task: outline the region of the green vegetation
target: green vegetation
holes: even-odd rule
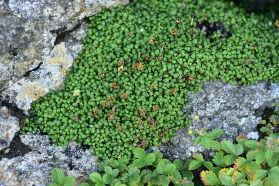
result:
[[[252,14],[246,15],[245,11],[237,7],[231,2],[220,1],[184,0],[135,0],[128,5],[116,8],[104,9],[98,14],[91,17],[87,37],[83,40],[84,45],[72,67],[68,72],[63,89],[58,91],[52,91],[32,104],[32,110],[29,112],[35,116],[25,120],[26,127],[21,127],[21,132],[37,132],[46,133],[58,145],[66,147],[70,139],[82,144],[90,146],[98,157],[103,158],[116,157],[120,156],[130,158],[134,147],[146,148],[152,146],[158,146],[162,142],[167,141],[175,134],[176,130],[188,126],[191,122],[182,112],[180,108],[187,105],[188,92],[195,92],[201,90],[202,82],[209,81],[215,81],[218,77],[221,81],[246,86],[264,79],[278,84],[278,46],[279,40],[275,39],[279,29],[274,25],[275,20],[271,18]],[[219,24],[219,29],[209,36],[203,29],[197,30],[205,24],[210,29],[210,23],[215,25]],[[267,24],[272,21],[272,25]]]
[[[195,140],[195,145],[201,144],[207,149],[213,148],[217,151],[211,161],[206,160],[201,153],[192,156],[195,159],[189,159],[185,162],[178,160],[174,160],[173,163],[163,157],[162,153],[155,151],[152,153],[146,154],[142,148],[138,148],[134,149],[134,158],[130,160],[124,157],[116,159],[107,159],[101,162],[98,167],[98,172],[94,172],[89,175],[91,181],[87,183],[83,183],[79,186],[103,186],[107,185],[118,186],[127,186],[162,185],[193,186],[193,175],[191,171],[203,166],[209,170],[200,172],[201,179],[204,185],[223,186],[277,186],[279,182],[279,133],[267,132],[267,136],[259,141],[253,140],[248,140],[245,135],[241,135],[236,138],[238,145],[226,140],[219,142],[213,140],[222,134],[222,130],[214,130],[208,134],[204,128],[200,130],[190,131],[191,134],[200,134]],[[64,175],[62,170],[54,169],[52,176],[56,183],[63,183]],[[273,126],[279,124],[279,122],[273,123],[273,121],[266,126]],[[68,186],[74,186],[74,182],[70,182]],[[265,126],[260,130],[265,130]],[[279,107],[278,103],[277,108]]]

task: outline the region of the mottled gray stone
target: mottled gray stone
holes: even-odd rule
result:
[[[121,4],[127,4],[129,0],[75,0],[71,1],[65,0],[45,0],[41,1],[33,0],[15,0],[3,1],[0,1],[0,92],[6,90],[1,93],[3,98],[8,99],[11,103],[15,102],[20,109],[27,110],[30,108],[30,102],[45,94],[51,89],[59,89],[65,77],[65,72],[72,63],[77,54],[81,48],[82,38],[86,37],[87,24],[83,19],[99,12],[102,7],[115,7]],[[56,74],[52,77],[47,77],[45,83],[41,78],[45,78],[49,72],[49,63],[55,63],[57,70],[61,64],[62,71],[61,74]],[[37,68],[43,70],[45,75],[36,76],[36,72],[30,74],[29,72]],[[36,87],[43,82],[44,86]],[[36,81],[37,84],[31,83]],[[64,35],[67,35],[64,39]]]
[[[84,150],[76,144],[72,142],[69,144],[67,150],[60,147],[55,147],[51,145],[47,136],[46,135],[28,134],[20,135],[22,142],[30,147],[32,151],[22,156],[18,156],[11,159],[3,158],[0,162],[0,186],[14,186],[18,185],[21,186],[26,185],[45,186],[52,182],[51,177],[51,172],[55,167],[62,169],[67,175],[72,176],[81,180],[88,180],[90,173],[97,171],[97,157],[93,156],[93,150]]]
[[[10,115],[8,108],[4,106],[5,107],[0,107],[0,150],[2,150],[10,146],[11,141],[12,141],[16,133],[17,132],[18,132],[20,128],[19,125],[19,120],[15,117]]]
[[[270,83],[265,81],[262,81],[257,84],[245,87],[239,85],[233,86],[229,83],[223,83],[219,81],[215,82],[205,82],[201,91],[194,94],[189,94],[188,102],[188,106],[182,108],[182,110],[189,118],[193,118],[195,115],[199,115],[199,121],[193,120],[193,124],[189,126],[189,129],[196,130],[194,129],[208,128],[208,131],[219,129],[223,129],[223,133],[220,139],[225,139],[233,142],[239,134],[244,134],[246,135],[257,130],[257,125],[261,123],[262,117],[264,113],[264,109],[274,107],[279,101],[279,85]],[[164,144],[160,147],[160,151],[164,152],[165,155],[171,159],[175,159],[176,158],[185,160],[195,153],[205,151],[199,147],[193,147],[194,136],[187,134],[187,130],[183,129],[178,131],[176,136],[172,138],[169,142]]]

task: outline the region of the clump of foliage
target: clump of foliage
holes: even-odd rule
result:
[[[210,185],[219,186],[223,185],[228,186],[234,186],[238,185],[247,186],[249,185],[254,186],[264,185],[277,186],[279,182],[279,165],[278,161],[279,155],[279,133],[269,135],[259,141],[253,140],[249,140],[245,135],[241,135],[236,138],[238,144],[234,144],[230,141],[224,140],[220,143],[212,140],[222,134],[222,130],[215,130],[209,133],[203,132],[206,130],[203,130],[199,137],[194,140],[196,145],[201,143],[206,149],[212,148],[218,151],[213,157],[212,161],[206,161],[201,153],[192,156],[196,160],[192,160],[189,166],[189,170],[194,170],[203,165],[209,170],[200,172],[201,179],[205,185]],[[198,133],[196,131],[192,133]]]
[[[26,127],[22,127],[21,132],[39,132],[46,133],[56,144],[66,147],[69,140],[89,146],[94,150],[97,156],[103,158],[123,156],[130,157],[134,147],[146,148],[152,146],[157,146],[162,142],[168,141],[175,133],[177,129],[188,126],[191,122],[182,112],[180,107],[187,105],[188,92],[195,92],[201,90],[202,82],[209,81],[214,81],[218,78],[222,81],[245,86],[256,83],[263,79],[278,83],[278,57],[277,53],[279,40],[275,39],[278,28],[274,25],[269,25],[268,22],[273,21],[270,17],[263,17],[252,14],[247,16],[244,10],[237,7],[231,2],[215,0],[209,2],[200,0],[135,0],[128,5],[116,8],[104,9],[98,14],[91,17],[87,36],[83,41],[83,47],[73,65],[67,74],[63,89],[58,91],[52,91],[32,104],[32,110],[29,112],[35,116],[25,120]],[[206,34],[212,24],[222,26],[211,35]]]
[[[266,120],[261,121],[264,126],[260,128],[260,131],[265,133],[268,134],[273,134],[275,130],[276,134],[277,133],[279,132],[279,104],[278,102],[275,106],[275,108],[273,114],[269,119],[269,120],[268,124]]]
[[[83,183],[79,186],[88,186],[92,185],[101,186],[110,185],[115,186],[136,185],[140,186],[147,185],[166,185],[189,186],[194,186],[192,181],[193,177],[192,173],[188,169],[190,161],[183,162],[179,160],[175,160],[172,162],[166,159],[163,159],[163,154],[157,151],[148,154],[141,148],[135,148],[133,152],[134,152],[134,159],[130,160],[124,157],[120,157],[119,159],[107,159],[99,164],[98,167],[99,172],[94,172],[90,174],[90,178],[92,182],[87,183]],[[60,173],[63,178],[64,175],[62,170]],[[67,186],[73,186],[73,184]]]

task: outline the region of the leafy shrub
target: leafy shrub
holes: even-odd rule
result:
[[[275,134],[271,134],[258,142],[255,140],[249,140],[245,135],[241,135],[236,139],[239,144],[233,144],[232,142],[225,140],[221,141],[221,143],[214,141],[216,145],[210,146],[214,149],[219,151],[214,156],[212,161],[205,161],[201,153],[192,156],[196,160],[192,160],[189,166],[189,170],[194,170],[203,165],[209,170],[200,172],[201,179],[205,185],[212,185],[216,186],[221,185],[229,186],[240,185],[244,186],[248,185],[255,186],[262,185],[277,186],[279,182],[279,165],[278,161],[279,155],[279,133]],[[208,138],[208,136],[217,136],[221,134],[219,130],[215,130],[210,133],[206,133],[195,139],[195,144],[202,143],[208,150],[208,142],[202,139]]]
[[[238,8],[231,2],[213,0],[209,2],[201,0],[135,0],[127,6],[120,6],[115,9],[103,9],[100,13],[90,17],[90,21],[87,36],[83,41],[84,45],[72,67],[68,72],[63,89],[58,91],[52,91],[32,104],[32,110],[29,112],[35,116],[25,120],[26,127],[21,127],[21,132],[37,132],[46,133],[58,145],[66,147],[69,140],[82,144],[90,146],[100,158],[124,156],[131,157],[132,150],[136,147],[146,148],[152,146],[158,146],[162,142],[167,141],[175,134],[176,130],[187,126],[192,123],[182,112],[180,107],[187,105],[188,92],[195,92],[201,90],[202,82],[209,81],[214,81],[218,78],[222,81],[245,86],[256,83],[262,79],[278,82],[278,40],[275,39],[278,29],[275,25],[266,24],[274,18],[258,16],[254,14],[247,16],[244,10]],[[211,35],[206,33],[210,28],[205,31],[201,27],[212,24],[219,25],[219,30],[212,31]]]

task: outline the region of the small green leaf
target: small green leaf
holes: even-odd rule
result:
[[[205,162],[203,162],[203,164],[208,170],[213,171],[213,164],[211,162],[207,161]]]
[[[210,141],[210,144],[212,148],[216,150],[220,150],[221,148],[221,146],[219,142],[215,141],[211,140],[213,141]]]
[[[200,136],[201,138],[201,143],[206,149],[210,149],[211,144],[209,143],[213,140],[209,140],[211,139],[205,136]]]
[[[273,156],[273,151],[271,149],[267,149],[266,153],[265,151],[265,156],[266,160],[270,160]]]
[[[75,177],[73,176],[68,176],[63,179],[63,184],[61,185],[66,186],[74,186],[75,184]]]
[[[268,171],[266,170],[259,169],[258,171],[257,169],[255,176],[254,175],[254,180],[261,179],[265,177],[267,175]]]
[[[129,166],[128,173],[124,173],[121,178],[122,181],[127,182],[138,182],[140,179],[140,170],[138,168],[130,167]]]
[[[256,162],[258,163],[262,163],[264,161],[265,157],[265,151],[261,150],[255,150],[257,151],[256,158]]]
[[[204,163],[196,160],[191,160],[191,162],[189,166],[189,170],[194,170],[200,167],[200,166]]]
[[[52,170],[52,178],[55,183],[62,185],[63,181],[63,180],[65,176],[62,170],[58,168],[56,168]]]
[[[236,159],[237,158],[233,155],[226,155],[224,158],[224,159],[226,163],[226,165],[230,165],[233,164]]]
[[[154,171],[151,173],[147,174],[144,178],[144,182],[147,183],[158,184],[156,185],[162,184],[162,177],[156,172],[158,171]]]
[[[231,181],[231,177],[229,176],[223,176],[219,178],[222,184],[226,186],[235,186],[235,184],[232,184]]]
[[[200,153],[197,154],[192,156],[192,157],[201,162],[204,162],[205,161],[202,154]]]
[[[205,185],[212,185],[217,186],[221,185],[221,183],[217,177],[214,172],[210,171],[202,171],[200,174],[201,179]]]
[[[218,166],[218,167],[222,167],[226,166],[225,160],[224,157],[224,153],[222,152],[218,152],[214,155],[214,159],[212,160],[214,164]]]
[[[104,182],[100,174],[96,172],[94,172],[89,175],[91,176],[89,176],[92,181],[100,184],[104,184]]]
[[[241,172],[235,172],[232,176],[232,180],[231,181],[232,183],[236,183],[240,182],[244,180],[246,176],[246,174]]]
[[[223,132],[221,129],[217,129],[219,130],[214,130],[209,133],[207,133],[204,135],[212,140],[219,137]]]
[[[233,143],[229,141],[224,140],[222,142],[221,141],[222,147],[227,153],[237,156],[243,153],[244,149],[243,149],[242,145],[238,144],[234,145]]]
[[[169,175],[173,173],[175,171],[176,167],[175,165],[171,164],[165,164],[164,162],[160,161],[156,169],[156,171],[160,174]]]
[[[153,162],[153,166],[156,167],[157,167],[157,166],[159,162],[163,157],[163,154],[161,152],[155,151],[153,153],[155,156],[155,161]]]
[[[254,140],[248,140],[250,141],[246,141],[245,144],[247,146],[250,148],[254,149],[258,149],[258,141]]]
[[[200,144],[201,142],[201,136],[199,136],[195,138],[194,143],[196,145]]]
[[[258,151],[259,150],[253,150],[249,151],[246,155],[246,157],[248,161],[253,160],[256,158]]]

